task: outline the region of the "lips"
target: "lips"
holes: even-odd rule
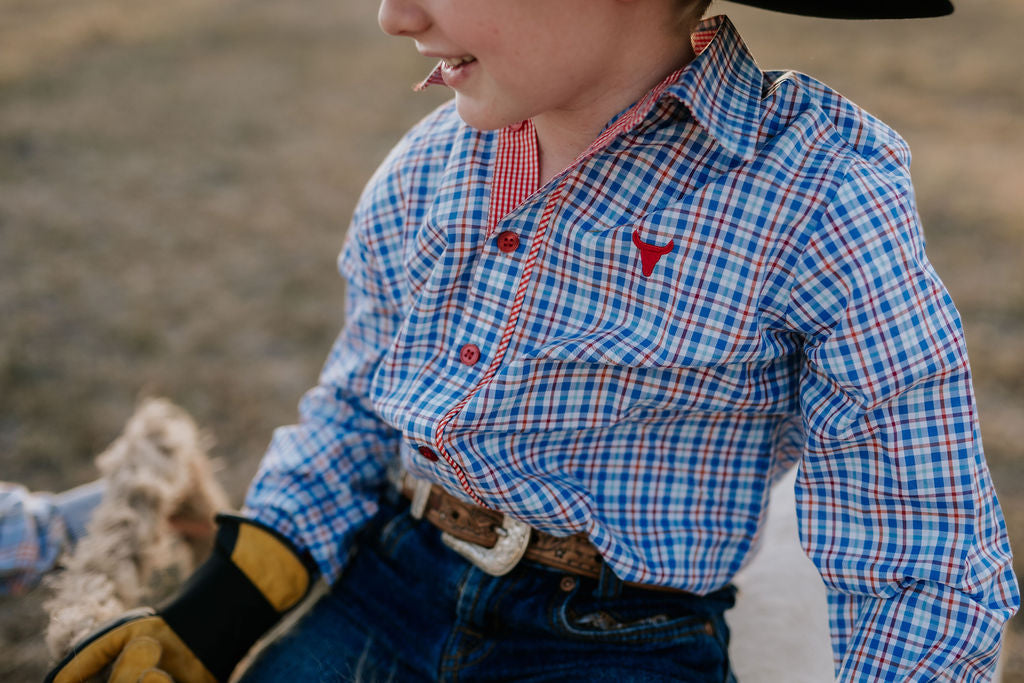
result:
[[[466,56],[441,58],[441,62],[445,68],[451,69],[453,70],[463,65],[476,61],[475,57],[468,55]]]
[[[450,57],[442,57],[439,64],[440,75],[446,85],[453,88],[457,88],[467,82],[474,70],[474,66],[477,62],[475,57],[467,55],[468,56]]]
[[[475,56],[471,55],[446,56],[444,52],[425,49],[419,46],[420,53],[425,56],[437,58],[439,60],[431,73],[422,81],[413,88],[417,91],[421,91],[432,85],[443,84],[453,88],[466,83],[474,71],[477,60]]]

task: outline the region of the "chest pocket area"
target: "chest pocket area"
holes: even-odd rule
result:
[[[751,242],[751,236],[729,224],[701,225],[689,209],[669,209],[649,214],[636,221],[610,227],[569,226],[555,233],[541,264],[535,295],[541,298],[533,309],[548,322],[533,327],[544,332],[526,353],[533,358],[638,367],[698,367],[748,358],[758,345],[757,320],[759,279],[756,265],[761,245]]]

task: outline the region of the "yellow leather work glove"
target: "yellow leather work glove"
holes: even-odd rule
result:
[[[161,658],[162,652],[162,647],[159,641],[149,636],[140,636],[132,639],[126,644],[112,667],[109,682],[114,683],[174,683],[173,679],[166,672],[156,668]]]
[[[77,643],[66,658],[50,671],[45,683],[79,683],[104,672],[112,664],[108,680],[114,683],[153,683],[173,680],[179,683],[214,683],[226,680],[250,647],[308,592],[316,569],[309,558],[300,556],[290,542],[276,532],[253,521],[233,515],[220,515],[217,519],[219,527],[212,555],[191,577],[176,598],[158,611],[147,609],[131,613]]]

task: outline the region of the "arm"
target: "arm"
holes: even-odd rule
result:
[[[0,482],[0,595],[19,595],[29,590],[55,565],[61,553],[85,533],[85,526],[93,510],[103,495],[103,484],[99,481],[86,484],[57,495],[49,494],[31,493],[23,486]]]
[[[300,404],[300,423],[277,429],[247,496],[245,514],[278,531],[312,555],[321,573],[333,583],[347,561],[354,533],[376,512],[378,490],[385,478],[388,463],[397,456],[401,435],[375,415],[371,402],[372,379],[401,323],[399,308],[400,271],[382,266],[382,252],[399,241],[404,221],[398,163],[406,147],[398,145],[368,184],[356,210],[338,266],[346,281],[346,322],[327,359],[317,386],[306,393]]]
[[[49,498],[32,494],[26,488],[14,484],[0,483],[0,593],[10,595],[21,595],[38,582],[39,578],[54,565],[61,551],[67,543],[67,533],[63,520]]]
[[[277,429],[246,499],[245,514],[278,531],[312,554],[320,571],[333,582],[345,564],[354,533],[375,514],[377,490],[384,480],[387,463],[397,454],[398,434],[375,416],[369,404],[368,387],[375,366],[383,352],[382,343],[393,323],[385,316],[375,321],[377,310],[357,285],[350,281],[348,288],[347,324],[330,352],[318,385],[306,393],[300,404],[300,423]]]
[[[830,622],[839,680],[988,680],[998,655],[1003,624],[1020,605],[1005,527],[984,459],[960,320],[950,299],[926,258],[908,181],[855,167],[828,207],[797,265],[791,294],[790,323],[806,340],[801,396],[808,440],[796,487],[802,545],[823,576],[830,595]]]
[[[49,681],[78,681],[112,666],[115,680],[136,680],[144,672],[157,669],[180,681],[224,681],[254,642],[305,596],[319,573],[332,580],[341,572],[355,531],[374,514],[387,465],[397,452],[399,434],[376,417],[370,402],[373,375],[396,329],[399,320],[390,282],[376,270],[380,240],[397,234],[401,226],[396,174],[389,170],[401,148],[397,148],[369,185],[357,209],[339,265],[349,280],[346,323],[332,350],[317,386],[305,395],[300,405],[301,423],[277,430],[249,493],[244,516],[220,516],[214,553],[169,604],[157,611],[130,614],[76,644],[72,654],[50,671]]]

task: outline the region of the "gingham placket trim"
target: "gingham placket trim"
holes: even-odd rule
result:
[[[523,272],[506,325],[490,366],[475,387],[453,408],[439,421],[435,436],[435,444],[441,457],[452,467],[464,491],[479,505],[489,507],[473,490],[463,470],[448,452],[444,442],[446,429],[474,396],[489,383],[501,366],[515,330],[533,271],[537,256],[544,243],[551,218],[564,192],[565,187],[570,176],[565,175],[555,189],[545,207],[528,255],[523,268]]]

